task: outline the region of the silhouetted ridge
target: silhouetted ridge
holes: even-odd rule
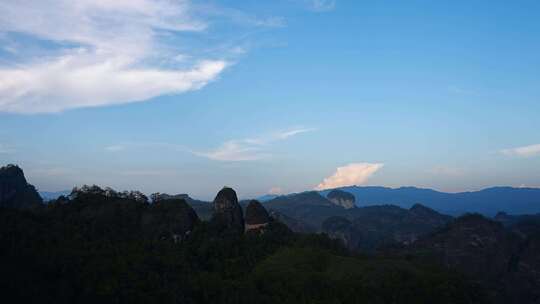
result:
[[[39,206],[43,201],[33,185],[28,184],[21,168],[15,165],[10,164],[0,168],[0,207],[17,208],[28,208],[34,206]]]

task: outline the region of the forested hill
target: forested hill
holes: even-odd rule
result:
[[[45,205],[28,209],[0,208],[0,283],[4,298],[19,303],[359,303],[485,303],[486,293],[463,276],[440,267],[410,262],[402,258],[383,258],[358,256],[351,253],[338,241],[321,234],[297,234],[270,216],[261,204],[255,201],[249,203],[243,212],[232,189],[226,188],[219,192],[213,203],[214,210],[210,221],[200,220],[192,208],[182,199],[164,199],[151,203],[138,192],[120,193],[95,187],[80,188],[67,197],[62,197]]]

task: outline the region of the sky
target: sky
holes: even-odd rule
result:
[[[224,186],[232,186],[242,198],[352,185],[415,186],[450,192],[471,191],[493,186],[540,187],[540,1],[504,1],[278,0],[274,1],[74,0],[5,0],[0,2],[0,164],[16,163],[24,169],[28,181],[42,191],[59,191],[85,184],[109,186],[119,190],[140,190],[144,192],[188,193],[195,198],[210,199]]]

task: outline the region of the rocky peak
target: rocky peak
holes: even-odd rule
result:
[[[327,198],[333,203],[346,209],[350,209],[355,207],[355,196],[351,193],[335,189],[337,190],[332,190],[329,194],[328,192]]]
[[[258,230],[268,225],[270,221],[270,217],[266,209],[262,205],[261,203],[256,200],[251,200],[246,208],[245,217],[246,231],[253,230]]]
[[[224,187],[223,189],[219,191],[215,198],[213,202],[214,213],[213,214],[213,221],[216,221],[228,228],[231,228],[240,232],[244,232],[244,220],[242,211],[241,207],[238,202],[238,199],[236,193],[233,189],[228,187]]]
[[[32,206],[41,204],[42,200],[35,188],[26,181],[23,171],[20,167],[11,164],[0,168],[0,206],[12,208],[27,208]]]

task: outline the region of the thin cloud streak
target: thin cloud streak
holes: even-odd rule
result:
[[[326,12],[334,10],[336,5],[336,0],[308,0],[309,5],[311,10],[317,12]]]
[[[524,146],[507,149],[504,149],[500,151],[503,154],[508,156],[529,157],[540,155],[540,144],[534,144],[532,145]]]
[[[205,152],[194,152],[195,155],[218,161],[252,161],[259,160],[271,157],[271,153],[265,152],[265,146],[275,142],[285,140],[296,135],[317,130],[313,128],[299,128],[273,133],[269,135],[252,138],[237,140],[230,140],[225,142],[219,147],[217,149]]]
[[[177,151],[182,152],[193,152],[186,147],[182,145],[175,144],[163,142],[122,142],[122,143],[110,145],[105,147],[104,150],[108,152],[120,152],[129,150],[134,149],[165,149]]]

